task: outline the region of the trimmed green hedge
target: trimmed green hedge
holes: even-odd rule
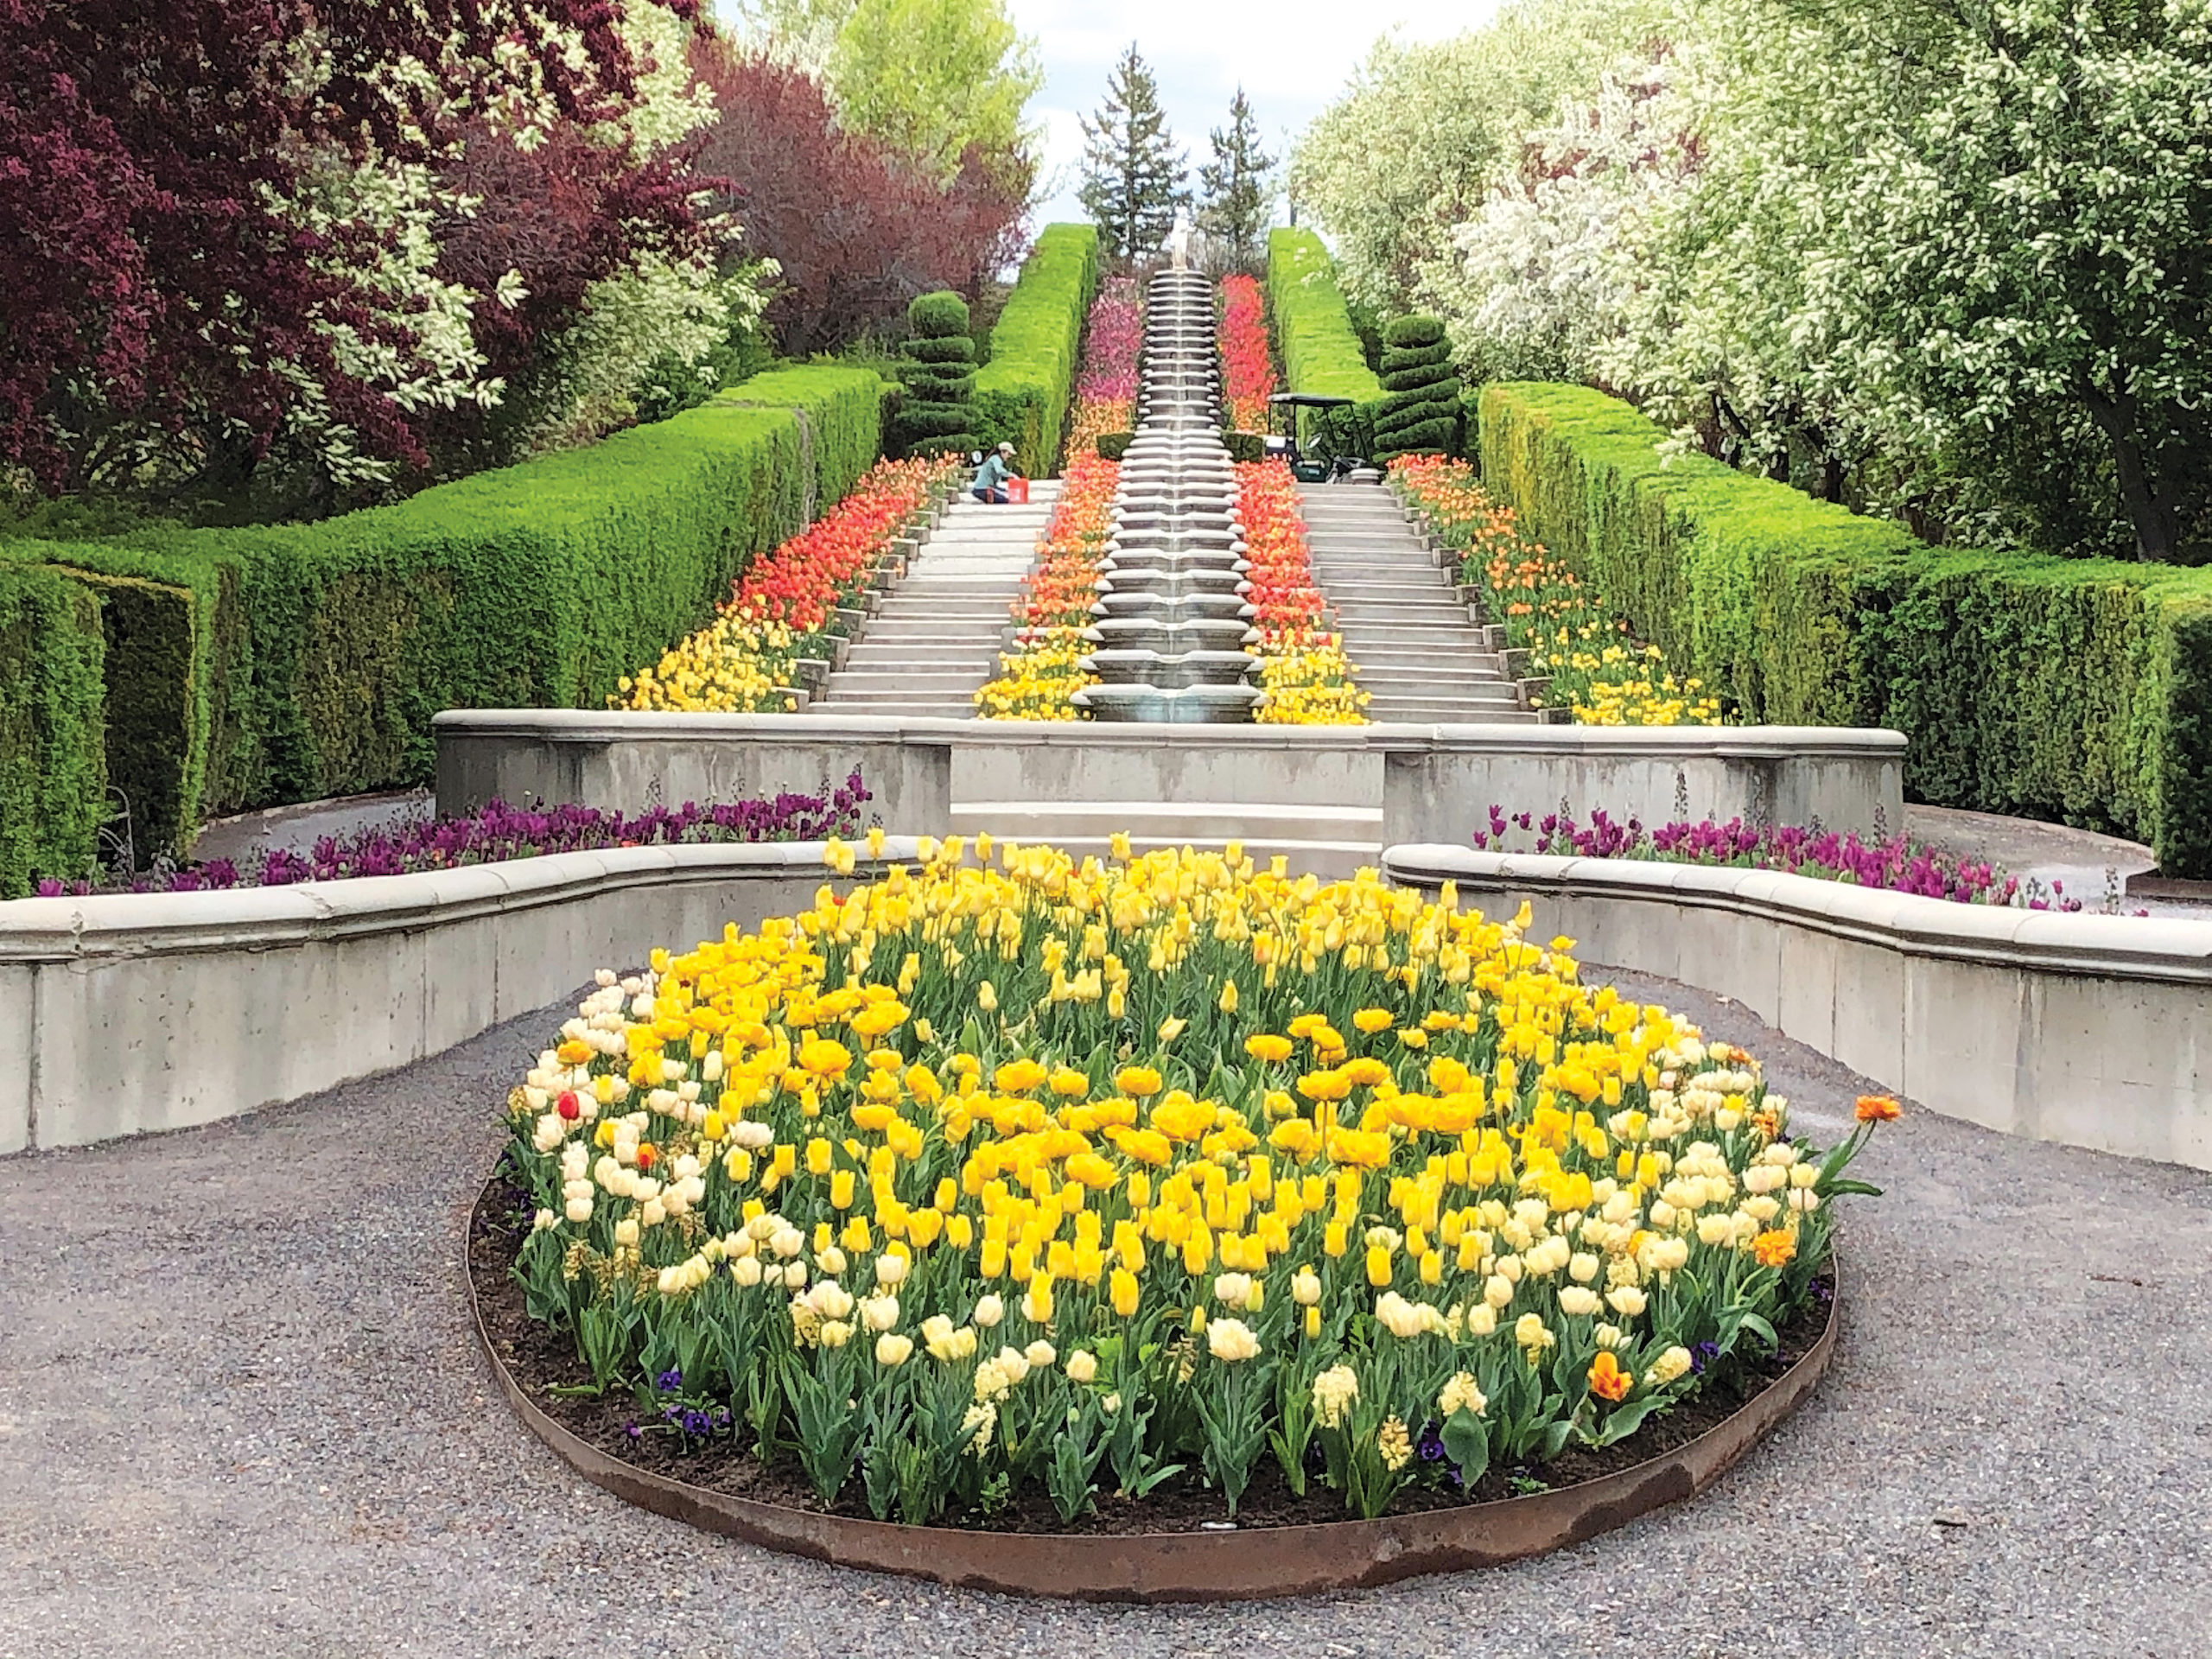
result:
[[[0,686],[0,893],[40,874],[83,872],[114,794],[128,805],[137,855],[186,851],[204,817],[255,807],[425,782],[435,771],[430,717],[446,707],[599,706],[618,681],[704,620],[747,563],[849,491],[880,454],[885,382],[872,370],[822,364],[755,375],[706,405],[581,448],[433,488],[400,503],[315,524],[192,531],[165,525],[105,540],[0,539],[0,648],[27,670]]]
[[[1893,523],[1859,516],[1701,456],[1662,457],[1662,430],[1625,404],[1582,387],[1511,383],[1487,387],[1479,403],[1479,445],[1484,485],[1520,513],[1523,529],[1589,578],[1636,632],[1723,690],[1749,721],[1891,727],[1908,735],[1907,790],[1929,803],[2111,829],[2150,842],[2168,874],[2212,876],[2212,570],[1927,547]]]
[[[1385,396],[1382,382],[1370,367],[1337,279],[1334,264],[1318,236],[1303,229],[1277,228],[1269,234],[1267,281],[1268,301],[1278,357],[1282,364],[1287,390],[1294,393],[1353,398],[1360,407],[1350,411],[1332,411],[1317,420],[1314,430],[1323,446],[1368,455],[1374,450],[1374,407]]]
[[[983,448],[1010,441],[1016,447],[1018,468],[1027,476],[1045,476],[1057,470],[1081,351],[1084,324],[1097,285],[1098,235],[1095,225],[1063,223],[1048,226],[1040,235],[989,335],[988,360],[977,374],[974,402],[976,429]]]
[[[106,781],[102,739],[102,681],[106,656],[99,599],[88,588],[26,561],[10,543],[0,545],[0,899],[22,897],[41,874],[81,874],[93,864],[105,806]]]
[[[137,855],[186,849],[202,817],[260,806],[423,783],[435,772],[431,717],[442,708],[600,706],[618,681],[704,620],[751,559],[803,526],[807,498],[842,494],[860,471],[882,383],[868,372],[831,369],[757,378],[723,399],[582,448],[433,488],[397,504],[313,524],[151,533],[146,543],[0,541],[10,627],[38,633],[36,648],[9,639],[15,660],[92,662],[92,719],[48,722],[36,767],[50,775],[35,823],[60,826],[27,842],[14,794],[6,804],[9,869],[75,874],[88,858],[110,777],[129,802]],[[90,648],[53,645],[59,593],[73,594],[92,621]],[[25,693],[11,682],[8,767],[22,766]],[[796,409],[806,409],[817,439],[808,457]]]
[[[811,452],[814,489],[803,505],[810,518],[842,499],[882,454],[885,381],[873,368],[810,365],[776,368],[753,376],[722,392],[716,401],[738,406],[791,410],[798,416],[803,448]]]

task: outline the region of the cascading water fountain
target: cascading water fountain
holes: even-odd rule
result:
[[[1100,721],[1224,722],[1246,721],[1259,691],[1245,682],[1255,660],[1245,652],[1253,608],[1245,601],[1245,545],[1233,467],[1220,438],[1220,392],[1211,285],[1200,272],[1171,270],[1156,274],[1149,283],[1136,434],[1123,460],[1097,591],[1084,666],[1102,682],[1076,694],[1074,701]]]

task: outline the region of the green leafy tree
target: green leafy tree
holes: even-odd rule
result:
[[[1175,146],[1159,100],[1157,79],[1133,42],[1112,71],[1105,99],[1095,115],[1080,118],[1085,143],[1079,200],[1097,226],[1109,257],[1126,259],[1158,249],[1173,226],[1177,207],[1188,203],[1186,157]]]
[[[1199,168],[1202,202],[1198,221],[1216,245],[1215,251],[1225,264],[1241,269],[1256,264],[1262,256],[1264,237],[1274,200],[1276,159],[1262,149],[1257,123],[1248,97],[1240,85],[1230,104],[1229,128],[1212,130],[1209,135],[1213,160]]]
[[[750,44],[825,81],[844,125],[914,161],[944,186],[950,183],[972,150],[996,185],[1014,184],[1025,195],[1033,182],[1041,135],[1027,119],[1027,105],[1045,83],[1035,41],[1017,30],[1001,0],[741,0],[734,10]]]

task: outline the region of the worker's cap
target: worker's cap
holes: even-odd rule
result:
[[[1001,442],[997,446],[997,453],[1010,456],[1015,453],[1015,447],[1009,442]]]

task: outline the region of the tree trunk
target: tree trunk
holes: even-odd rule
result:
[[[2126,395],[2112,396],[2092,385],[2085,385],[2082,396],[2094,422],[2111,442],[2122,500],[2136,535],[2138,558],[2146,562],[2171,562],[2176,554],[2178,540],[2176,510],[2169,494],[2158,488],[2137,434],[2133,400]]]

